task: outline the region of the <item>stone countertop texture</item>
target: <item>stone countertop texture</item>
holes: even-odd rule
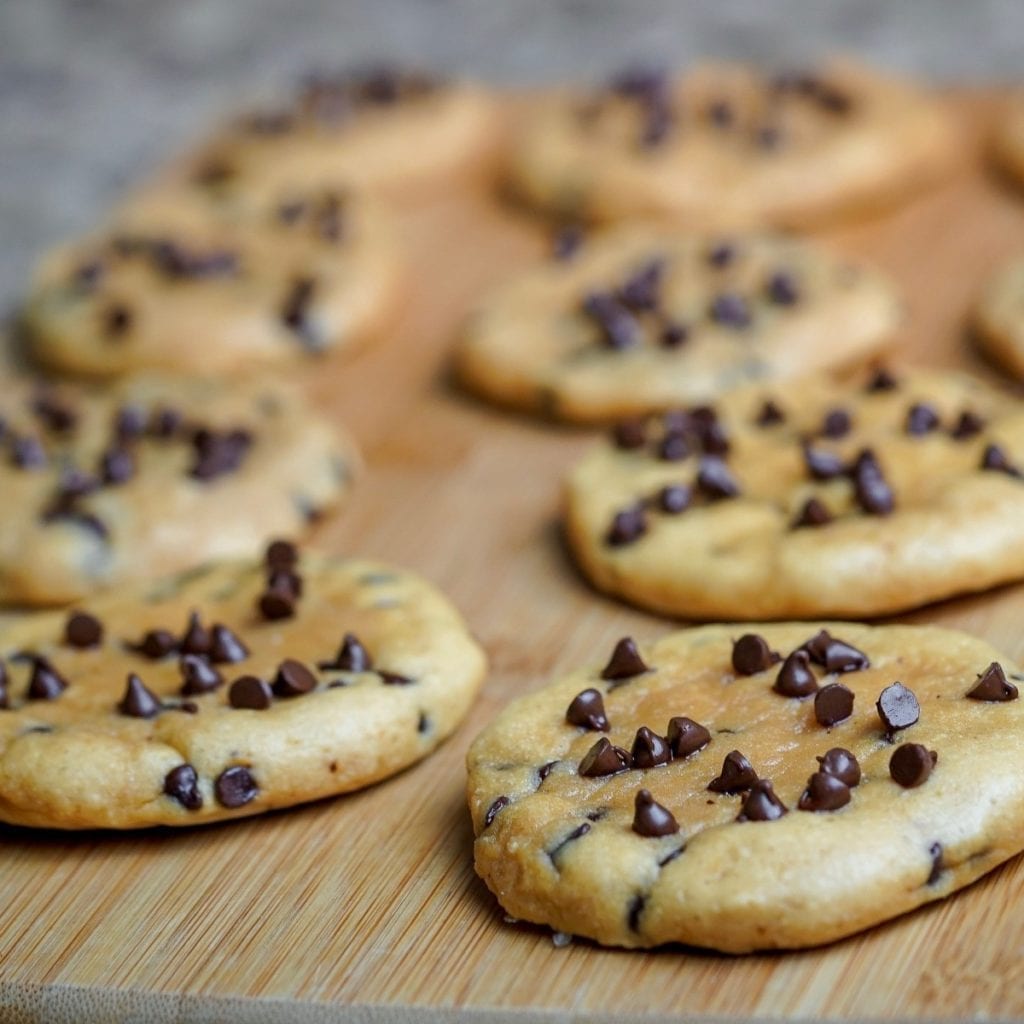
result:
[[[195,137],[222,114],[284,90],[305,71],[384,60],[477,77],[499,85],[523,85],[567,78],[598,79],[629,63],[682,64],[704,54],[751,59],[773,66],[799,65],[831,51],[849,51],[883,66],[940,81],[1005,82],[1024,76],[1020,42],[1024,35],[1024,4],[1013,0],[460,0],[0,0],[0,310],[9,308],[24,287],[33,262],[50,245],[95,223],[126,185]]]

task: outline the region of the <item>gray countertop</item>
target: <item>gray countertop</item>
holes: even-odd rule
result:
[[[626,63],[681,64],[703,54],[754,59],[775,66],[800,65],[828,51],[849,50],[884,66],[939,80],[1010,81],[1021,74],[1024,6],[1019,0],[497,0],[39,0],[0,0],[0,301],[7,307],[23,288],[32,263],[47,246],[94,223],[124,187],[227,111],[284,88],[306,70],[385,60],[479,77],[497,84],[521,84],[567,78],[598,78]]]

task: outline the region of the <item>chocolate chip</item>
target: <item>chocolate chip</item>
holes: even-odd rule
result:
[[[811,527],[815,528],[827,525],[833,521],[833,516],[823,502],[815,497],[811,497],[805,502],[797,516],[790,525],[792,529]]]
[[[556,765],[560,762],[557,761],[551,761],[540,766],[538,770],[538,775],[539,783],[543,783]]]
[[[938,760],[938,754],[917,743],[905,743],[896,748],[890,759],[889,768],[892,779],[904,788],[915,788],[923,784],[929,777]]]
[[[705,457],[701,461],[698,471],[696,481],[698,488],[704,496],[711,500],[716,500],[737,497],[740,493],[740,488],[725,463],[717,457]]]
[[[940,419],[938,414],[932,406],[926,403],[915,403],[908,411],[905,425],[905,429],[908,434],[916,436],[925,434],[936,430],[940,424]]]
[[[614,547],[624,546],[634,542],[647,532],[647,523],[645,511],[642,505],[638,504],[619,511],[614,516],[605,538],[607,544]]]
[[[895,376],[884,367],[875,368],[875,370],[865,386],[865,390],[870,393],[884,392],[898,389],[899,383]]]
[[[833,683],[825,686],[818,691],[815,696],[814,707],[815,718],[821,726],[829,728],[849,718],[852,713],[854,701],[854,693],[841,683]]]
[[[129,332],[134,320],[134,315],[131,309],[123,304],[116,303],[106,307],[101,316],[102,330],[107,337],[113,339],[119,339]]]
[[[614,295],[604,292],[595,292],[587,295],[582,302],[582,310],[598,328],[600,343],[614,350],[624,350],[639,344],[642,333],[640,323],[634,316]]]
[[[626,770],[629,766],[630,755],[623,749],[612,745],[606,737],[601,737],[590,749],[579,763],[578,770],[579,775],[587,777],[598,777],[618,773]]]
[[[842,438],[848,434],[852,428],[852,418],[847,410],[840,408],[828,410],[824,416],[820,432],[823,436],[834,439]]]
[[[877,459],[869,449],[864,449],[858,457],[852,471],[856,499],[866,513],[874,515],[886,515],[892,512],[895,506],[894,494],[885,479]]]
[[[803,454],[805,465],[811,477],[817,480],[828,480],[842,475],[845,471],[845,467],[841,458],[834,453],[814,448],[809,444],[805,443],[803,447]]]
[[[510,798],[502,794],[489,807],[485,815],[483,825],[484,829],[488,828],[493,822],[499,812],[510,804]]]
[[[259,790],[255,779],[247,768],[240,766],[233,766],[223,771],[216,779],[214,788],[216,797],[220,804],[228,808],[236,808],[251,802],[258,794]]]
[[[269,543],[264,556],[265,565],[270,569],[295,569],[298,563],[299,555],[296,545],[287,540],[279,539]]]
[[[646,442],[646,421],[642,417],[618,422],[613,429],[613,437],[615,445],[620,449],[631,450],[642,447]]]
[[[10,708],[8,688],[8,676],[6,664],[0,659],[0,710],[6,710]]]
[[[148,428],[149,433],[156,438],[166,439],[174,437],[182,428],[184,421],[183,415],[177,410],[169,407],[164,407],[154,411],[151,416]]]
[[[637,793],[635,799],[635,811],[632,826],[632,830],[639,835],[645,837],[658,837],[674,834],[679,831],[678,823],[672,814],[663,806],[655,801],[649,790],[641,788]]]
[[[32,411],[42,422],[45,428],[55,433],[66,434],[72,431],[77,423],[78,417],[75,411],[59,399],[55,394],[45,390],[37,393],[32,400],[30,406]]]
[[[911,726],[920,719],[920,707],[917,699],[912,691],[899,682],[895,682],[882,691],[876,704],[877,711],[888,738],[892,739],[896,732]]]
[[[660,259],[652,259],[638,269],[624,282],[619,290],[618,297],[622,304],[634,311],[647,311],[656,309],[659,304],[661,284],[664,272],[664,261]]]
[[[765,291],[769,301],[776,305],[790,306],[796,304],[800,297],[800,291],[792,274],[785,271],[779,271],[772,274],[768,280]]]
[[[146,632],[141,640],[137,643],[128,645],[131,650],[153,660],[161,659],[178,650],[178,639],[167,629],[154,629]]]
[[[671,759],[671,751],[664,739],[645,726],[641,726],[637,731],[631,749],[631,768],[643,770],[650,769],[669,763]]]
[[[748,759],[739,750],[733,750],[725,756],[720,774],[708,784],[708,790],[715,792],[734,794],[747,790],[757,781],[757,775]]]
[[[338,652],[333,660],[319,662],[317,667],[323,670],[334,670],[350,672],[363,672],[372,670],[372,660],[366,649],[354,634],[346,633]]]
[[[292,282],[281,307],[281,318],[284,325],[295,334],[306,348],[311,350],[320,349],[322,342],[310,318],[310,309],[317,286],[316,279],[307,276],[298,278]]]
[[[689,328],[684,324],[676,322],[667,322],[662,328],[660,336],[660,342],[663,347],[672,349],[680,346],[686,342],[689,338],[690,334]]]
[[[295,610],[295,600],[290,594],[279,591],[267,590],[258,598],[257,605],[260,613],[265,620],[275,621],[293,617]]]
[[[65,523],[74,525],[88,531],[96,537],[104,541],[109,538],[109,531],[104,523],[94,514],[85,511],[77,507],[71,502],[59,498],[56,503],[43,511],[40,518],[44,524]]]
[[[651,670],[643,660],[633,639],[628,636],[618,641],[608,662],[600,674],[601,679],[615,681],[632,678]]]
[[[200,428],[193,434],[192,443],[195,453],[195,460],[189,471],[189,477],[202,482],[207,482],[236,471],[241,467],[253,444],[253,436],[246,430],[240,429],[217,431],[206,428]]]
[[[275,568],[268,571],[267,582],[267,590],[285,594],[295,600],[302,596],[303,590],[303,582],[302,577],[292,570]]]
[[[85,291],[91,291],[100,283],[106,271],[105,265],[101,259],[93,259],[79,265],[74,271],[72,277],[73,285]]]
[[[731,264],[735,259],[737,254],[734,246],[727,242],[717,242],[709,250],[707,254],[707,260],[710,265],[719,269],[723,268]]]
[[[751,323],[752,318],[746,299],[740,294],[733,292],[722,292],[714,298],[709,309],[709,314],[712,320],[721,325],[739,329],[747,328]]]
[[[218,623],[213,626],[210,633],[209,657],[212,662],[218,664],[232,664],[246,659],[249,655],[249,650],[236,634],[226,626]]]
[[[126,448],[115,447],[107,450],[101,457],[100,466],[100,477],[107,486],[115,486],[125,483],[135,475],[135,460],[133,454]]]
[[[749,676],[766,670],[772,665],[781,660],[781,655],[770,648],[766,640],[758,634],[749,633],[743,635],[733,643],[731,659],[734,670],[741,675]]]
[[[165,776],[163,790],[165,794],[178,802],[188,810],[199,810],[204,803],[198,785],[198,776],[192,765],[185,763],[170,770]]]
[[[790,654],[784,661],[773,686],[773,691],[784,696],[802,698],[817,692],[818,686],[816,678],[810,668],[810,658],[805,650],[797,649]]]
[[[317,687],[317,678],[305,665],[294,659],[285,659],[280,665],[274,680],[272,688],[275,695],[279,697],[296,697],[309,693]]]
[[[822,629],[802,645],[809,655],[811,660],[825,668],[830,673],[841,673],[864,670],[870,667],[870,660],[864,652],[837,638],[832,637],[829,631]]]
[[[710,455],[726,455],[730,449],[730,442],[724,426],[718,421],[714,410],[709,407],[700,407],[693,410],[696,425],[704,452]]]
[[[851,790],[845,783],[835,776],[819,770],[809,777],[806,788],[799,799],[798,806],[799,810],[814,812],[827,812],[837,810],[850,802]]]
[[[735,114],[731,105],[725,100],[717,100],[708,105],[707,112],[707,118],[718,128],[727,128],[733,125],[735,118]]]
[[[556,261],[563,262],[571,260],[578,252],[582,246],[585,239],[585,235],[582,226],[576,224],[565,226],[556,233],[551,245],[552,256]]]
[[[118,440],[123,442],[135,440],[142,436],[145,432],[147,427],[147,418],[145,412],[137,406],[127,405],[119,408],[115,415],[113,429],[113,433]]]
[[[138,675],[132,673],[127,676],[127,686],[124,696],[117,706],[119,713],[125,716],[148,719],[156,716],[161,711],[161,704],[155,694],[146,687]]]
[[[607,731],[609,726],[602,695],[597,689],[588,688],[576,695],[568,707],[566,713],[566,721],[572,725],[595,731]]]
[[[689,505],[691,501],[691,489],[685,485],[678,484],[676,485],[667,485],[660,490],[656,498],[656,505],[659,510],[668,514],[678,514],[684,511]]]
[[[681,433],[667,433],[658,446],[657,452],[660,459],[666,461],[681,461],[690,455],[691,449],[685,435]]]
[[[943,856],[943,848],[940,842],[933,842],[929,848],[929,854],[931,861],[931,865],[926,884],[930,886],[936,884],[944,871]]]
[[[671,718],[668,724],[667,741],[672,755],[678,759],[683,759],[704,748],[711,740],[711,735],[708,729],[702,725],[685,716],[676,716]]]
[[[965,409],[960,415],[950,432],[950,436],[956,440],[964,440],[975,436],[985,428],[986,424],[984,419],[972,411]]]
[[[817,758],[821,771],[839,779],[849,787],[854,787],[858,785],[861,779],[861,772],[859,764],[855,756],[849,751],[844,748],[832,748],[824,755]]]
[[[266,710],[272,705],[272,691],[270,685],[263,679],[250,675],[246,675],[238,678],[232,682],[228,692],[228,701],[233,708],[241,709]]]
[[[377,674],[381,679],[382,683],[386,685],[411,685],[415,680],[402,674],[390,671],[382,670],[377,670]]]
[[[553,862],[559,853],[569,844],[583,837],[591,831],[591,825],[585,822],[570,832],[553,847],[547,851],[549,857]]]
[[[30,434],[13,438],[11,445],[11,460],[13,465],[20,469],[38,469],[46,466],[48,462],[46,452],[40,440]]]
[[[38,656],[32,656],[33,666],[31,672],[27,697],[34,700],[56,700],[69,684],[46,659]]]
[[[89,613],[81,611],[73,611],[66,620],[63,641],[65,645],[80,649],[94,648],[102,643],[104,632],[103,626],[99,619]]]
[[[755,780],[744,800],[739,814],[736,820],[740,822],[749,822],[777,820],[787,813],[787,809],[774,792],[773,785],[769,779]]]
[[[192,696],[211,692],[223,684],[223,678],[220,672],[211,665],[202,655],[186,654],[181,657],[179,667],[182,675],[183,681],[180,691],[183,696]]]
[[[978,678],[977,683],[966,695],[969,699],[988,702],[1003,702],[1018,699],[1018,689],[1006,676],[1005,672],[1000,664],[993,662],[988,667]]]
[[[767,125],[759,128],[755,136],[755,140],[759,148],[768,151],[778,148],[782,141],[782,132],[777,126],[771,125]]]
[[[210,633],[202,624],[198,612],[193,610],[190,613],[187,625],[180,641],[179,648],[182,653],[194,655],[199,654],[204,655],[209,652],[211,640]]]
[[[1002,472],[1014,477],[1021,477],[1022,473],[1010,460],[1002,448],[995,444],[989,444],[984,451],[980,469]]]
[[[756,425],[763,427],[773,426],[785,422],[785,415],[783,411],[775,401],[769,398],[764,401],[755,420]]]

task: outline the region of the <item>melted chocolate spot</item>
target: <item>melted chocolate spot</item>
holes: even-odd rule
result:
[[[795,279],[791,273],[784,271],[779,271],[772,274],[768,279],[765,290],[768,300],[775,305],[788,306],[796,304],[800,298],[800,291]]]
[[[557,232],[553,239],[551,248],[552,256],[556,261],[566,262],[574,258],[584,243],[585,235],[582,226],[575,224],[566,226]]]
[[[551,849],[547,851],[550,859],[554,861],[557,855],[569,844],[577,840],[591,831],[591,824],[585,822],[571,832]]]
[[[614,350],[622,350],[634,347],[640,342],[642,334],[641,325],[635,317],[613,294],[605,292],[595,292],[587,295],[583,300],[582,309],[598,329],[600,343]]]
[[[660,259],[653,259],[642,266],[624,282],[619,291],[618,297],[622,304],[634,311],[649,311],[657,308],[660,300],[660,292],[664,269],[664,261]]]
[[[769,398],[765,400],[755,420],[756,425],[760,427],[767,427],[777,425],[785,422],[786,417],[783,411],[775,401]]]
[[[712,302],[709,313],[712,320],[721,325],[737,329],[743,329],[750,326],[752,319],[751,313],[747,302],[743,296],[734,292],[723,292],[716,296]]]
[[[827,480],[843,475],[845,471],[845,467],[841,458],[834,453],[814,448],[810,445],[805,443],[803,447],[803,454],[806,467],[811,477],[817,480]]]
[[[316,279],[309,277],[300,277],[293,282],[282,304],[281,313],[282,322],[300,340],[304,347],[310,350],[318,350],[322,343],[310,318],[310,309],[316,289]]]
[[[280,569],[293,570],[297,566],[299,558],[297,547],[292,542],[280,539],[272,542],[268,545],[264,557],[266,566],[270,569]]]
[[[407,676],[394,672],[382,670],[376,670],[384,685],[409,685],[415,682],[415,680]]]
[[[940,878],[944,870],[943,857],[943,848],[940,842],[933,842],[929,848],[929,855],[931,859],[931,865],[926,884],[930,886],[936,884]]]
[[[889,515],[896,505],[893,493],[885,479],[880,465],[870,448],[861,452],[854,465],[852,473],[856,498],[864,512],[873,515]]]
[[[949,433],[954,440],[964,440],[975,436],[981,432],[986,426],[985,420],[973,411],[965,410],[960,415],[956,423]]]
[[[899,383],[895,376],[884,367],[880,367],[875,370],[865,387],[865,390],[870,393],[884,392],[898,389]]]
[[[189,471],[189,476],[199,481],[207,482],[236,471],[241,467],[253,443],[252,435],[246,430],[240,429],[219,432],[202,427],[193,434],[192,444],[195,450],[195,461]]]

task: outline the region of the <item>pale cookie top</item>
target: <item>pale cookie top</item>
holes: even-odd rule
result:
[[[568,541],[583,571],[600,588],[642,606],[682,617],[734,619],[880,615],[1024,577],[1024,408],[1018,400],[965,375],[905,371],[894,377],[884,371],[845,382],[811,378],[769,388],[745,388],[725,396],[715,404],[619,425],[611,441],[599,443],[570,474],[565,488]]]
[[[511,704],[474,742],[468,757],[468,796],[474,828],[476,868],[508,914],[607,944],[636,947],[681,942],[733,952],[806,946],[834,940],[951,893],[1019,851],[1024,841],[1018,822],[1024,810],[1024,705],[1018,699],[1019,670],[986,643],[961,633],[925,627],[805,623],[761,626],[749,636],[735,626],[713,626],[674,633],[645,648],[621,640],[604,669],[597,662]]]
[[[94,600],[86,610],[6,617],[0,625],[0,654],[4,667],[0,696],[0,820],[23,825],[63,828],[131,828],[155,825],[190,825],[257,813],[360,788],[416,762],[450,734],[470,706],[483,677],[484,657],[455,610],[431,585],[407,572],[363,560],[303,554],[300,560],[291,544],[271,544],[265,562],[217,563]]]
[[[1017,91],[1006,103],[997,126],[994,138],[994,147],[996,155],[1004,169],[1008,171],[1018,182],[1024,183],[1024,92]]]
[[[858,360],[890,341],[901,320],[901,303],[888,279],[872,269],[840,258],[813,243],[779,235],[692,235],[653,225],[628,225],[576,239],[552,260],[521,273],[487,295],[467,324],[456,356],[459,373],[468,386],[497,402],[568,420],[598,422],[708,398],[745,381],[783,377]]]
[[[282,190],[256,200],[231,191],[211,196],[191,186],[147,188],[114,213],[110,227],[54,251],[39,266],[24,312],[30,352],[37,360],[61,372],[104,377],[150,368],[216,373],[292,363],[333,350],[349,350],[378,333],[396,303],[401,267],[389,217],[373,202],[344,190]]]
[[[973,319],[976,339],[984,350],[1018,378],[1024,378],[1024,258],[1019,257],[1008,263],[994,274],[986,284],[975,306]]]
[[[654,71],[630,71],[593,93],[561,92],[539,101],[525,123],[515,147],[511,174],[515,187],[532,203],[559,214],[606,220],[656,214],[684,219],[688,225],[764,225],[806,226],[843,215],[860,214],[913,193],[947,170],[956,138],[941,103],[918,88],[846,61],[835,61],[817,72],[771,76],[743,65],[703,64],[676,78]]]
[[[249,384],[137,377],[103,391],[26,381],[6,385],[0,397],[0,486],[6,498],[0,517],[0,602],[57,605],[123,581],[179,570],[204,559],[244,555],[274,534],[297,534],[348,490],[358,458],[351,440],[290,391],[271,383]]]

